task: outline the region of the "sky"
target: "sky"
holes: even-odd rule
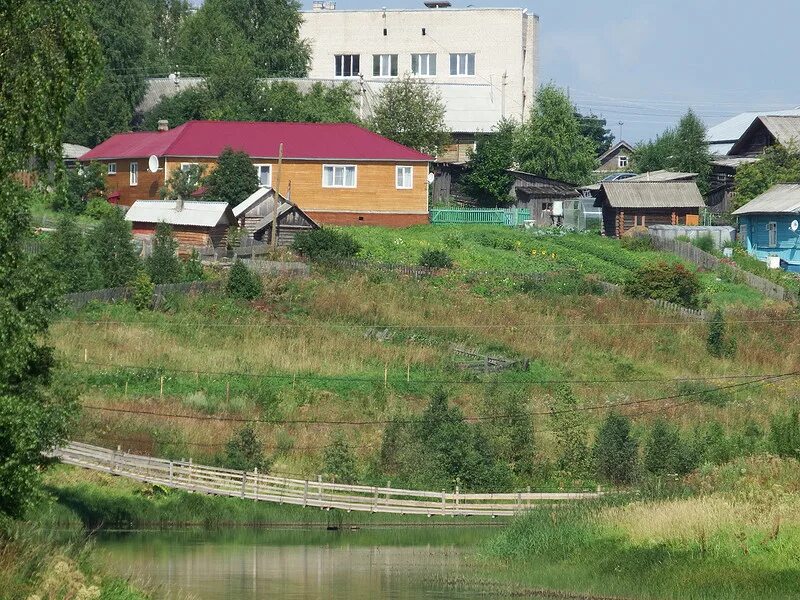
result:
[[[632,143],[652,138],[677,122],[690,106],[711,126],[740,112],[778,110],[800,106],[800,81],[794,48],[800,16],[800,3],[796,0],[531,0],[521,3],[508,0],[451,0],[454,6],[521,6],[540,16],[540,82],[552,82],[567,89],[579,109],[604,116],[618,138],[622,120],[622,137]],[[424,0],[337,0],[337,9],[421,7]],[[311,0],[303,0],[305,9],[311,9]]]

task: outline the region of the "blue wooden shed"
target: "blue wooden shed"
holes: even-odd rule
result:
[[[800,184],[777,184],[732,213],[739,218],[739,241],[750,254],[766,262],[779,259],[781,268],[794,272],[800,272]]]

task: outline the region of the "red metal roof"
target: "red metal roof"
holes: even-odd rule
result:
[[[433,161],[432,157],[392,141],[356,125],[348,123],[305,123],[214,121],[191,121],[165,132],[139,132],[116,134],[82,156],[80,160],[143,158],[152,155],[174,157],[217,157],[227,146],[243,151],[255,158],[277,158],[280,143],[284,143],[284,159],[341,160]]]

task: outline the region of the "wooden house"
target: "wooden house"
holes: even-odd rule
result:
[[[612,146],[598,158],[599,164],[598,171],[630,171],[632,166],[631,164],[634,151],[633,146],[624,141],[620,141]]]
[[[228,227],[236,224],[236,219],[229,205],[224,202],[153,200],[138,200],[130,207],[125,216],[126,221],[131,222],[134,236],[142,238],[151,238],[159,222],[168,223],[172,228],[173,237],[184,247],[218,247],[226,244]]]
[[[280,179],[280,192],[285,195],[291,184],[293,201],[316,222],[340,225],[357,225],[406,226],[428,222],[428,172],[432,157],[392,141],[357,125],[346,123],[293,123],[214,121],[191,121],[171,130],[164,121],[156,132],[135,132],[114,135],[82,157],[82,161],[99,161],[106,166],[108,192],[117,194],[121,205],[130,206],[137,200],[154,198],[173,172],[197,164],[205,167],[207,172],[215,167],[218,155],[228,147],[251,156],[261,187],[270,188]],[[283,150],[279,179],[277,173],[281,146]]]
[[[512,199],[514,208],[530,210],[532,220],[539,226],[549,226],[554,225],[553,212],[554,203],[576,199],[582,196],[574,184],[552,179],[521,171],[508,170],[515,178],[509,193]]]
[[[261,188],[232,210],[240,228],[245,229],[249,237],[257,241],[272,242],[272,227],[275,216],[275,191],[271,188]],[[279,196],[276,226],[277,232],[277,246],[290,246],[298,232],[316,229],[320,226],[297,206],[282,196]]]
[[[782,268],[794,272],[800,272],[800,184],[777,184],[732,213],[738,218],[739,228],[738,240],[751,255],[765,261],[776,260]]]
[[[658,224],[677,225],[698,225],[700,209],[705,206],[703,199],[696,184],[690,181],[653,182],[624,180],[617,182],[605,182],[600,186],[594,206],[602,207],[603,219],[603,234],[610,237],[620,237],[632,228]]]
[[[779,144],[784,146],[795,145],[800,145],[800,116],[757,116],[745,132],[733,145],[728,153],[729,156],[759,156],[767,147]]]

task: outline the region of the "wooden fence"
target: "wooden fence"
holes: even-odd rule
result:
[[[647,301],[661,309],[676,313],[684,317],[699,320],[708,320],[710,316],[708,311],[700,309],[693,309],[663,300],[657,299],[648,299]],[[598,281],[598,283],[606,293],[622,293],[622,286],[604,281]]]
[[[482,354],[476,350],[459,345],[453,343],[450,350],[455,354],[463,358],[456,361],[457,366],[463,369],[485,374],[494,373],[505,370],[514,369],[525,371],[529,370],[529,359],[516,360],[500,356],[494,356]]]
[[[510,516],[542,503],[551,504],[566,501],[584,501],[601,497],[601,492],[555,493],[531,493],[529,487],[526,492],[473,494],[463,493],[456,487],[455,492],[414,490],[360,485],[349,485],[323,481],[319,476],[314,480],[293,479],[260,473],[256,470],[248,472],[194,464],[190,461],[174,461],[125,453],[86,444],[74,442],[50,454],[65,463],[91,470],[116,475],[143,482],[193,492],[309,507],[378,513],[456,516]]]
[[[322,266],[329,266],[359,270],[364,269],[387,271],[395,272],[417,278],[425,277],[437,274],[440,270],[429,267],[422,266],[406,265],[387,263],[379,263],[365,260],[355,259],[337,259],[325,261],[323,260],[316,263]]]
[[[133,288],[124,286],[120,287],[67,294],[64,298],[66,304],[74,309],[78,309],[95,300],[105,302],[124,301],[130,299],[133,293]],[[195,281],[186,283],[166,284],[155,285],[153,298],[156,302],[168,294],[175,293],[188,294],[215,291],[221,287],[222,281]]]
[[[275,275],[280,274],[306,276],[310,274],[310,267],[307,263],[299,262],[275,261],[270,261],[255,259],[243,258],[242,261],[252,270],[260,274]]]
[[[433,208],[430,212],[430,220],[432,224],[495,224],[513,227],[522,226],[526,220],[531,220],[530,211],[525,209],[489,209],[467,208]]]
[[[797,305],[798,299],[798,294],[789,290],[778,284],[724,261],[709,253],[691,244],[682,241],[665,239],[655,236],[650,236],[654,247],[660,250],[674,253],[702,268],[709,270],[714,270],[721,267],[726,267],[735,271],[736,277],[749,286],[761,292],[767,297],[781,301],[787,301]]]

